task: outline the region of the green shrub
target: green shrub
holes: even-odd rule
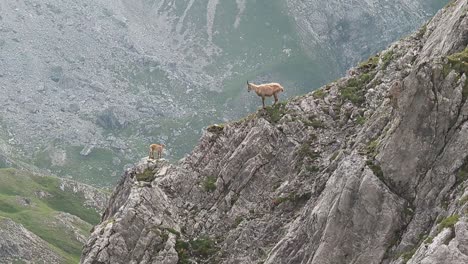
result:
[[[463,102],[465,102],[468,97],[468,74],[467,76],[468,70],[468,47],[462,51],[458,53],[453,54],[447,57],[448,63],[443,66],[443,70],[444,76],[446,76],[453,70],[455,70],[459,75],[465,74],[466,78],[463,88],[462,93]]]
[[[323,89],[320,89],[316,90],[314,93],[313,91],[313,96],[316,98],[324,98],[326,94],[325,93]]]
[[[456,177],[457,175],[456,180],[458,184],[459,184],[467,180],[468,180],[468,163],[467,163],[457,172]]]
[[[279,102],[272,106],[268,106],[264,109],[264,113],[266,114],[267,121],[268,120],[272,123],[277,123],[286,113],[286,102]]]
[[[450,216],[440,221],[438,228],[438,230],[439,232],[443,230],[445,228],[453,228],[456,223],[457,223],[459,219],[459,215],[455,214],[455,215]]]
[[[136,174],[136,179],[137,181],[152,182],[155,177],[154,173],[153,173],[152,169],[148,168],[146,168],[144,172]]]
[[[377,149],[379,142],[378,140],[374,140],[370,142],[369,143],[367,147],[367,154],[372,157],[375,157],[377,154]]]
[[[214,124],[216,125],[212,125],[207,128],[207,131],[213,133],[217,134],[221,134],[222,133],[224,129],[224,125],[218,125]]]
[[[208,192],[212,192],[216,190],[216,177],[211,176],[207,176],[209,177],[206,177],[203,183],[203,186],[204,190]]]
[[[416,251],[416,247],[406,252],[404,252],[401,256],[403,259],[404,263],[406,263],[412,258]]]
[[[192,263],[191,258],[198,258],[204,260],[208,259],[218,251],[214,241],[207,237],[201,237],[187,242],[177,238],[175,248],[179,258],[178,264],[187,264]]]
[[[362,105],[365,101],[364,95],[364,91],[358,87],[353,86],[349,86],[344,88],[340,91],[343,98],[348,100],[352,102],[353,104],[358,105]]]
[[[387,52],[382,56],[382,60],[383,66],[382,64],[382,69],[386,69],[390,63],[393,58],[394,53],[393,50],[391,50]]]
[[[360,125],[363,125],[365,123],[366,119],[364,117],[360,116],[356,118],[356,123]]]
[[[430,236],[426,238],[424,242],[424,243],[428,244],[431,244],[433,242],[433,238],[434,237]]]
[[[367,162],[366,160],[366,165],[370,168],[377,177],[383,181],[384,177],[383,171],[379,165],[373,163],[372,161],[368,160]]]

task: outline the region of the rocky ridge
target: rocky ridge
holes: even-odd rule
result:
[[[236,122],[208,127],[194,151],[178,164],[143,159],[138,165],[126,171],[113,193],[107,208],[83,250],[81,263],[318,263],[466,263],[468,259],[467,221],[468,205],[468,85],[467,76],[468,50],[468,0],[458,0],[452,2],[416,33],[392,45],[386,50],[349,71],[349,75],[314,92],[257,112]]]
[[[367,1],[353,1],[352,8],[344,1],[296,0],[241,0],[224,2],[217,0],[196,1],[192,0],[80,0],[5,0],[0,2],[0,84],[3,94],[0,98],[0,165],[17,161],[31,164],[61,176],[70,176],[79,181],[101,186],[109,186],[117,181],[123,167],[145,153],[145,146],[151,142],[163,142],[169,146],[168,157],[178,159],[190,151],[200,135],[201,128],[212,122],[236,119],[255,108],[257,99],[245,95],[242,90],[246,78],[260,80],[273,79],[289,84],[285,96],[301,94],[335,78],[345,68],[415,28],[440,8],[425,6],[427,0]],[[101,171],[113,171],[103,179]]]

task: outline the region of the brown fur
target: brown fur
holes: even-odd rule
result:
[[[278,101],[278,95],[279,93],[284,91],[284,88],[278,83],[269,83],[257,85],[250,83],[247,80],[247,87],[249,92],[252,90],[256,92],[256,94],[262,98],[263,109],[264,107],[265,109],[265,97],[269,97],[274,96],[275,100],[273,104],[276,104]]]
[[[149,159],[154,159],[154,152],[157,152],[158,156],[158,160],[159,159],[162,157],[162,153],[165,146],[164,144],[151,144],[149,150]]]

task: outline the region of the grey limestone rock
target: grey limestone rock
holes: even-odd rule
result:
[[[453,67],[458,61],[467,60],[468,28],[468,0],[458,0],[451,3],[418,32],[401,40],[354,69],[355,73],[325,86],[320,90],[254,113],[241,120],[208,128],[191,154],[177,164],[144,159],[125,173],[114,191],[100,224],[96,228],[84,248],[81,263],[266,263],[270,264],[379,263],[466,263],[468,255],[467,225],[468,131],[467,75],[463,68]],[[390,96],[388,91],[398,80],[402,85],[399,93]]]

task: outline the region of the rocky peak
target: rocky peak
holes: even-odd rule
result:
[[[101,222],[95,229],[83,251],[81,263],[350,263],[468,263],[467,223],[468,197],[468,105],[466,101],[468,94],[467,68],[468,58],[468,0],[458,0],[451,3],[416,33],[400,41],[349,71],[347,76],[312,93],[258,111],[236,122],[208,127],[194,151],[178,164],[143,160],[131,169],[127,170],[115,189]]]

